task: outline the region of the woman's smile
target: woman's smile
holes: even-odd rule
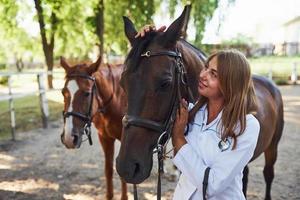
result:
[[[207,85],[205,84],[200,80],[198,85],[200,89],[203,89],[207,87]]]

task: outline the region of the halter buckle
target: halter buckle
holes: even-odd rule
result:
[[[126,114],[122,119],[122,123],[124,128],[128,127],[129,120]]]
[[[141,54],[141,57],[150,57],[151,55],[150,56],[150,51],[146,51],[146,52]]]
[[[92,145],[93,144],[91,136],[91,125],[88,123],[86,123],[84,127],[84,131],[86,135],[88,138],[89,144]]]

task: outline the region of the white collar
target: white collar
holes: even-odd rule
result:
[[[217,116],[213,121],[208,124],[207,123],[208,115],[208,111],[207,104],[204,104],[202,108],[203,111],[202,124],[203,122],[202,126],[202,130],[208,129],[213,126],[215,125],[218,126],[216,125],[220,120],[222,116],[223,110],[223,109],[219,112]]]

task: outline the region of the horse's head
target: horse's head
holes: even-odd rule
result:
[[[117,158],[117,171],[127,182],[134,183],[139,183],[145,180],[150,174],[152,167],[152,156],[154,148],[157,146],[158,140],[164,131],[170,134],[170,128],[176,114],[176,110],[180,97],[189,98],[185,78],[197,79],[196,71],[194,77],[187,77],[185,73],[192,73],[192,71],[186,71],[183,66],[190,55],[182,56],[182,44],[178,44],[178,40],[182,35],[187,22],[188,14],[190,7],[188,5],[179,18],[174,21],[169,27],[166,32],[148,32],[144,38],[135,38],[136,32],[132,22],[124,16],[125,30],[126,35],[132,46],[125,62],[125,69],[121,78],[121,85],[126,93],[128,102],[128,107],[127,114],[123,119],[124,131],[122,135],[121,146],[119,154]]]
[[[99,67],[101,62],[101,57],[94,63],[89,65],[85,64],[79,64],[74,66],[70,66],[62,56],[61,61],[61,65],[65,70],[66,74],[65,83],[62,92],[64,99],[64,108],[63,113],[64,123],[63,132],[61,135],[61,140],[64,145],[68,148],[79,148],[81,144],[83,134],[87,134],[89,137],[90,131],[90,126],[92,121],[92,117],[96,112],[98,108],[97,99],[95,78],[91,75],[97,71]]]

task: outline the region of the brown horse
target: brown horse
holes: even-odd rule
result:
[[[87,134],[91,142],[90,133],[91,135],[90,128],[92,122],[98,131],[98,137],[103,149],[105,158],[105,172],[107,189],[106,194],[107,199],[113,199],[113,182],[112,178],[113,174],[114,146],[115,139],[121,140],[122,124],[121,120],[123,115],[126,104],[123,91],[119,86],[120,75],[122,70],[122,67],[99,68],[101,63],[101,58],[91,65],[83,64],[79,64],[71,67],[65,60],[64,58],[61,58],[61,66],[65,69],[66,75],[66,80],[62,93],[64,97],[64,128],[61,137],[62,143],[68,148],[79,148],[82,141],[82,135]],[[121,200],[127,200],[127,187],[125,182],[121,178],[122,184],[122,191]]]
[[[124,128],[122,136],[120,152],[117,158],[117,171],[127,182],[136,184],[144,181],[150,174],[153,162],[152,158],[153,150],[158,148],[164,133],[170,138],[171,127],[175,117],[173,112],[177,110],[179,100],[182,97],[193,103],[192,96],[198,98],[197,86],[198,84],[198,74],[203,69],[206,56],[199,50],[180,38],[182,34],[182,30],[185,26],[187,22],[187,10],[190,7],[186,7],[179,18],[170,25],[166,32],[148,32],[144,38],[135,38],[136,31],[133,24],[128,18],[124,18],[125,28],[126,35],[132,46],[125,62],[125,70],[122,75],[121,80],[121,84],[127,95],[128,105],[127,113],[123,120]],[[265,199],[271,199],[270,193],[271,185],[274,175],[274,166],[277,156],[277,149],[278,143],[282,134],[283,124],[283,106],[281,94],[274,84],[262,77],[254,76],[253,78],[259,103],[259,110],[256,116],[260,123],[261,127],[259,138],[253,159],[257,158],[264,151],[266,163],[265,162],[264,175],[267,187]],[[246,194],[248,168],[246,167],[244,171],[245,177],[243,181],[245,196]],[[193,95],[190,95],[190,90]]]

